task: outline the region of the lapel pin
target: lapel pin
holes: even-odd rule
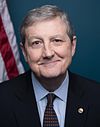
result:
[[[83,108],[79,108],[78,111],[78,113],[82,114],[84,112]]]

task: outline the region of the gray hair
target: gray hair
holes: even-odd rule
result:
[[[41,6],[41,7],[30,10],[25,17],[20,28],[21,40],[21,41],[23,44],[24,46],[25,42],[25,29],[26,29],[30,26],[31,26],[36,23],[39,22],[43,21],[44,20],[49,20],[53,19],[57,17],[60,17],[65,24],[66,24],[67,32],[68,35],[71,41],[73,40],[73,37],[75,34],[73,27],[70,20],[68,16],[68,14],[67,14],[61,10],[56,6],[52,5],[43,5],[45,6]]]

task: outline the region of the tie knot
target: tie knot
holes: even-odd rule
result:
[[[56,95],[52,93],[49,93],[47,96],[47,105],[49,106],[53,106],[53,102],[56,97]]]

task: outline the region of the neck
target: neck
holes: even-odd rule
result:
[[[63,74],[53,78],[39,77],[36,76],[37,80],[41,83],[44,88],[50,92],[52,92],[56,90],[56,89],[60,87],[60,86],[64,80],[66,75],[66,72]]]

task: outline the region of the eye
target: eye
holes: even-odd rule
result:
[[[34,41],[31,43],[33,48],[41,48],[43,44],[42,41],[40,41],[36,40],[38,41]]]
[[[63,44],[61,43],[65,42],[61,39],[53,39],[54,46],[55,45],[59,46]]]
[[[40,41],[36,41],[32,42],[32,45],[39,45],[40,43]]]
[[[60,39],[56,39],[53,41],[58,42],[62,42],[62,40]]]

